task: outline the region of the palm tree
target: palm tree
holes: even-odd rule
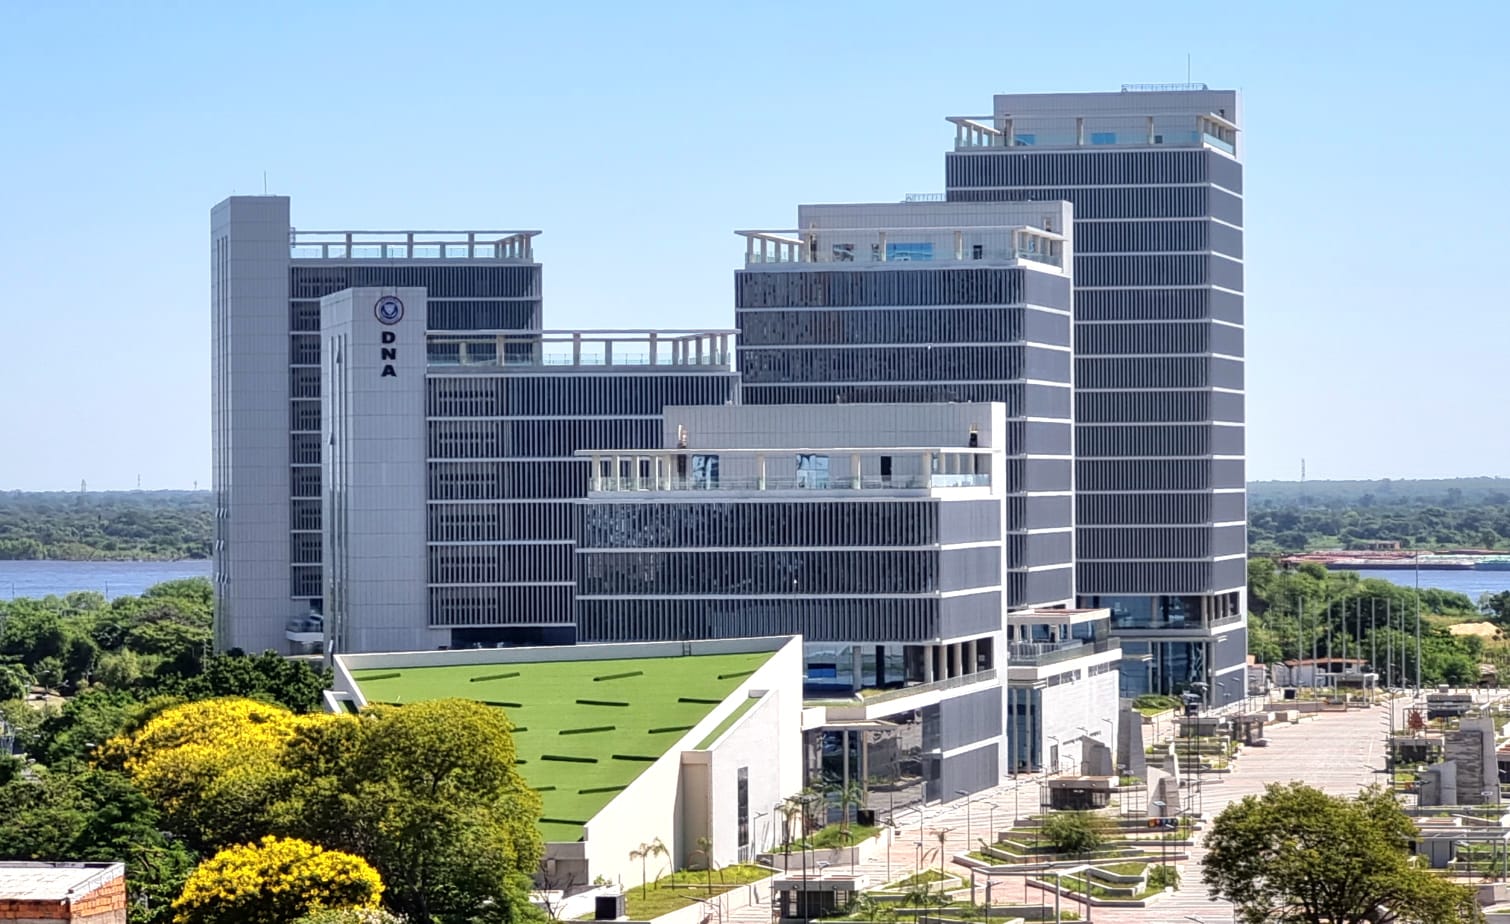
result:
[[[792,840],[792,824],[803,812],[803,807],[798,797],[794,796],[785,799],[774,808],[783,818],[784,849],[785,854],[789,859]]]
[[[852,780],[846,784],[835,789],[841,809],[841,829],[846,836],[849,832],[849,809],[852,805],[857,808],[862,808],[867,794],[864,785],[856,780]]]
[[[639,860],[642,865],[642,898],[648,893],[648,875],[647,864],[649,859],[657,855],[669,858],[669,852],[660,838],[656,837],[648,843],[643,843],[629,853],[630,861]]]
[[[939,872],[941,877],[945,876],[944,864],[946,841],[947,835],[954,829],[950,828],[939,828],[934,833],[939,843]]]
[[[712,838],[708,836],[701,836],[697,838],[698,852],[703,855],[707,882],[707,893],[710,898],[712,894],[711,877],[715,864],[711,852]]]

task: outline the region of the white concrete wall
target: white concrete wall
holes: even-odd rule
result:
[[[591,879],[601,875],[629,886],[640,882],[640,863],[629,860],[629,852],[659,836],[668,849],[672,868],[685,867],[703,827],[692,829],[687,820],[730,814],[718,807],[733,804],[735,763],[725,763],[722,754],[726,748],[731,762],[760,754],[761,760],[750,763],[752,813],[757,792],[790,794],[800,788],[801,640],[790,639],[768,661],[592,819],[585,826],[584,848]],[[694,811],[687,807],[682,783],[684,752],[695,747],[754,691],[766,691],[770,704],[755,707],[714,743],[717,753],[693,759],[709,766],[710,793]],[[715,857],[722,866],[737,852],[731,820],[714,822]],[[748,724],[757,711],[764,713],[762,720]],[[580,646],[620,649],[643,646]]]
[[[427,454],[425,422],[426,296],[425,288],[360,288],[341,291],[322,299],[322,387],[323,500],[326,630],[337,651],[395,651],[433,647],[448,640],[427,628]],[[378,318],[375,309],[380,300],[395,297],[403,304],[402,318],[390,324]]]
[[[211,301],[212,485],[218,510],[214,559],[216,595],[215,642],[217,649],[241,648],[249,652],[287,651],[285,632],[289,617],[307,612],[308,602],[290,600],[289,483],[289,198],[240,196],[223,201],[211,210]]]
[[[1089,677],[1083,668],[1080,680],[1042,689],[1042,725],[1044,736],[1041,744],[1044,761],[1048,763],[1053,743],[1048,736],[1058,736],[1060,766],[1051,769],[1079,773],[1083,751],[1078,739],[1087,734],[1081,728],[1089,729],[1092,737],[1115,749],[1113,730],[1119,714],[1119,694],[1118,673],[1115,669]],[[1109,653],[1085,659],[1092,663],[1116,663],[1121,653]],[[1109,729],[1103,719],[1112,719],[1113,727]],[[1070,670],[1071,666],[1053,665],[1060,670]]]
[[[749,857],[773,847],[780,835],[779,818],[772,806],[802,789],[801,736],[793,731],[800,728],[802,706],[800,683],[793,688],[769,690],[755,706],[711,746],[709,807],[715,862],[721,865],[738,862],[738,769],[748,767]]]

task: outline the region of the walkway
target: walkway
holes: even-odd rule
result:
[[[1383,733],[1387,729],[1388,711],[1382,706],[1323,714],[1294,725],[1268,726],[1265,731],[1270,743],[1264,748],[1245,748],[1229,774],[1205,774],[1202,801],[1207,822],[1231,802],[1262,791],[1267,783],[1301,780],[1332,793],[1349,795],[1372,783],[1383,764]],[[1009,825],[1015,802],[1023,815],[1036,812],[1040,798],[1036,779],[1022,779],[963,801],[897,814],[898,832],[887,855],[857,868],[875,886],[910,875],[919,866],[938,868],[939,831],[944,831],[945,870],[958,875],[965,872],[948,859],[978,845],[993,820],[999,829]],[[1088,919],[1109,924],[1194,921],[1203,924],[1233,924],[1233,911],[1228,903],[1209,901],[1201,876],[1202,847],[1187,848],[1191,858],[1181,865],[1183,888],[1144,909],[1092,908]],[[993,885],[992,903],[1053,902],[1053,893],[1027,887],[1023,881],[998,879]],[[730,914],[724,924],[770,924],[769,907],[761,906]],[[1087,919],[1085,907],[1066,896],[1061,905]],[[829,867],[831,873],[845,873],[849,869]],[[977,899],[984,901],[983,883]]]

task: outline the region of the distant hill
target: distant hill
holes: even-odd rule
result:
[[[1467,477],[1450,479],[1398,480],[1272,481],[1249,482],[1248,487],[1249,506],[1386,506],[1399,504],[1450,507],[1510,504],[1510,478],[1488,477]]]
[[[213,535],[214,511],[211,491],[11,492],[0,492],[0,560],[168,560],[209,558]]]

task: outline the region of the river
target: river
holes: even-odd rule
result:
[[[108,598],[139,594],[152,585],[178,579],[211,576],[211,562],[207,560],[174,561],[0,561],[0,600],[22,597],[40,598],[50,595],[63,595],[76,591],[94,591],[102,593]]]
[[[1419,571],[1419,586],[1463,593],[1476,603],[1481,594],[1510,590],[1510,571],[1442,570],[1423,570]],[[1416,587],[1417,572],[1410,568],[1396,569],[1364,569],[1357,572],[1364,578],[1383,579],[1402,586]]]

